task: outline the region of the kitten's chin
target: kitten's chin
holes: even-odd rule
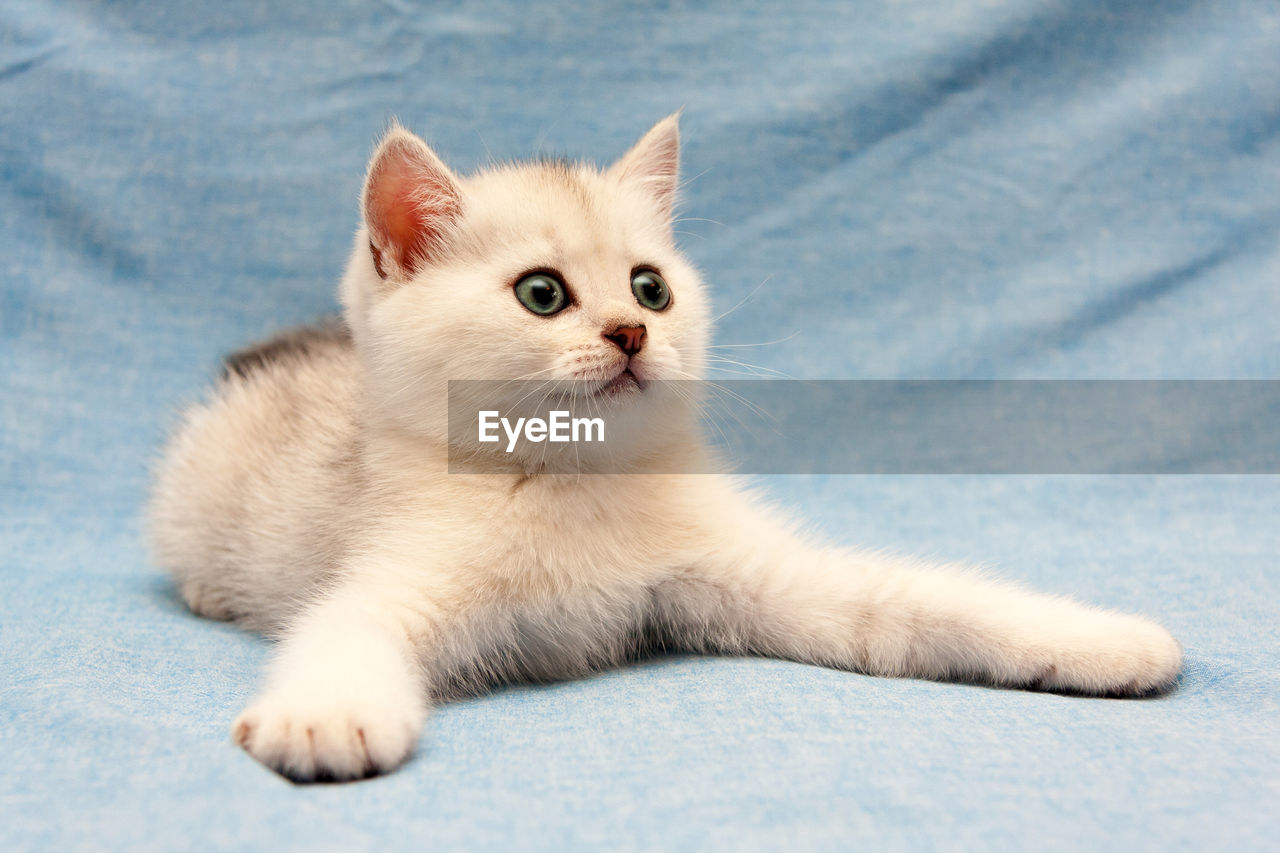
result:
[[[603,381],[597,389],[593,392],[592,396],[610,400],[620,400],[641,394],[649,384],[648,380],[643,379],[636,375],[630,368],[626,368],[611,379]]]

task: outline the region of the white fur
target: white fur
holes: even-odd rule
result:
[[[453,176],[419,139],[396,127],[375,153],[369,175],[431,173],[429,193],[365,192],[366,216],[393,225],[372,234],[373,242],[394,240],[397,209],[368,209],[409,197],[434,232],[424,255],[375,267],[374,250],[386,258],[398,245],[371,246],[371,229],[361,228],[340,290],[353,342],[322,336],[218,385],[208,402],[190,411],[159,466],[152,505],[152,537],[157,560],[174,574],[191,609],[212,618],[233,619],[282,639],[260,695],[232,727],[235,740],[263,763],[297,780],[348,779],[395,768],[415,749],[430,701],[510,679],[562,679],[617,663],[655,646],[742,655],[759,653],[875,674],[976,680],[999,685],[1131,696],[1167,687],[1180,669],[1180,645],[1161,627],[1140,617],[1100,611],[951,568],[824,546],[801,537],[776,511],[745,494],[731,477],[645,473],[650,459],[687,460],[696,467],[704,452],[677,408],[612,448],[608,477],[546,473],[546,460],[477,445],[466,449],[492,455],[496,474],[448,475],[445,385],[448,379],[567,379],[604,382],[628,364],[620,350],[601,336],[618,325],[645,324],[645,348],[629,362],[647,380],[701,376],[709,331],[708,304],[697,274],[673,247],[670,213],[675,190],[678,136],[675,116],[660,123],[610,170],[548,164],[500,167],[466,179]],[[562,273],[577,300],[574,309],[542,318],[524,309],[512,296],[512,284],[528,269],[552,268]],[[636,304],[629,274],[640,263],[660,270],[674,294],[670,309],[657,314]],[[637,391],[616,405],[623,424],[661,404]],[[527,393],[527,382],[513,382],[511,394]]]

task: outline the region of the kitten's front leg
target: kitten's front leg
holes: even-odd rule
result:
[[[427,692],[415,637],[423,632],[422,615],[408,612],[397,603],[380,601],[355,589],[340,589],[304,612],[285,636],[271,664],[261,693],[235,721],[232,731],[233,739],[263,764],[296,781],[355,779],[393,769],[407,758],[418,741],[427,712]]]
[[[1142,617],[1105,611],[980,577],[977,573],[872,554],[811,546],[737,493],[698,500],[698,505],[716,508],[707,514],[702,535],[711,546],[681,574],[658,588],[659,619],[675,641],[696,649],[748,652],[883,675],[970,679],[998,685],[1108,695],[1140,695],[1169,687],[1181,668],[1181,647],[1165,629]]]

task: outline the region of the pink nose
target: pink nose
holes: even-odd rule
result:
[[[604,338],[614,343],[628,356],[634,355],[640,351],[646,336],[646,329],[644,325],[638,326],[621,326],[610,332],[601,334]]]

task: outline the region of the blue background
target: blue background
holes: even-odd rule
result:
[[[267,643],[187,614],[140,544],[147,467],[180,405],[199,396],[225,350],[328,310],[357,219],[356,196],[371,143],[394,115],[421,133],[458,169],[547,151],[610,161],[662,115],[686,106],[682,243],[716,291],[721,344],[773,344],[722,351],[728,356],[801,378],[1276,378],[1280,363],[1280,12],[1271,2],[1008,2],[571,4],[97,3],[6,1],[0,22],[0,847],[360,847],[770,847],[1266,848],[1277,838],[1280,480],[1274,477],[779,477],[763,484],[833,540],[986,563],[1039,587],[1158,617],[1186,644],[1187,667],[1178,690],[1158,700],[1109,701],[860,676],[774,661],[671,657],[577,682],[505,691],[439,709],[415,759],[397,774],[357,785],[295,788],[262,768],[229,743],[228,723],[252,692]]]

